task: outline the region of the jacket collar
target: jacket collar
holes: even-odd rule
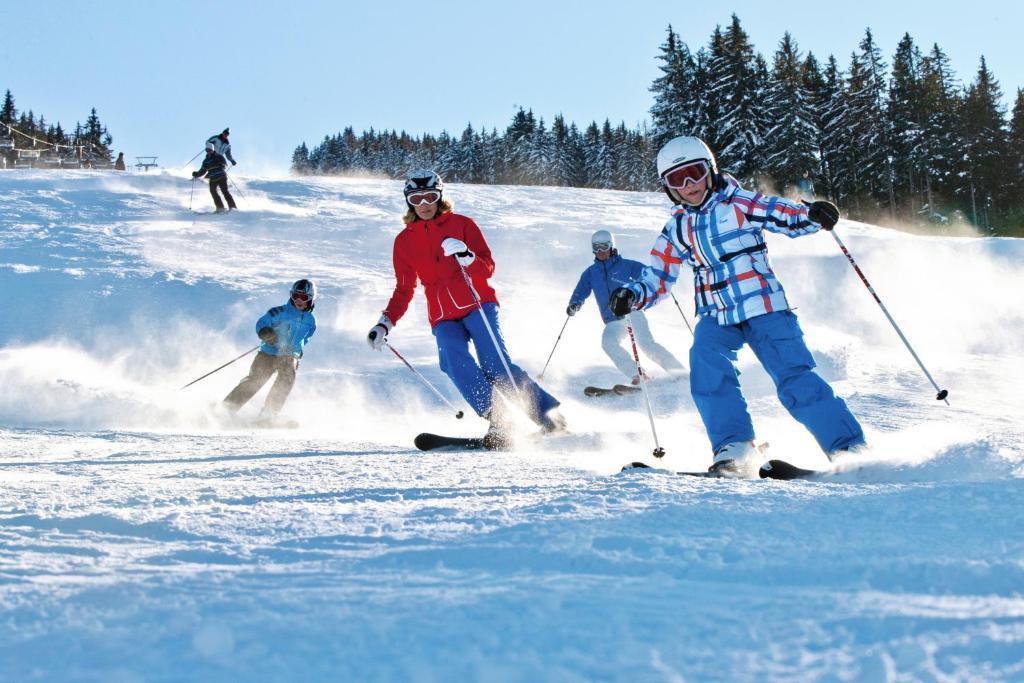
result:
[[[719,174],[721,187],[709,192],[707,197],[701,205],[695,206],[679,203],[674,206],[674,213],[688,213],[695,214],[703,211],[713,203],[727,203],[740,188],[738,181],[732,175],[725,173]]]
[[[407,229],[413,229],[419,227],[428,227],[432,225],[440,225],[446,222],[451,215],[453,215],[451,211],[447,211],[429,220],[417,220],[407,224]]]

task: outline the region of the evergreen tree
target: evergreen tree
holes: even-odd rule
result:
[[[753,47],[737,16],[733,13],[731,24],[724,34],[723,51],[713,69],[711,88],[722,105],[721,117],[717,121],[719,138],[718,146],[713,147],[717,152],[722,163],[742,177],[749,177],[757,171],[758,160],[763,142],[763,134],[758,125],[758,88]]]
[[[11,126],[16,121],[17,113],[13,96],[9,89],[6,91],[2,107],[0,107],[0,122]]]
[[[1007,147],[1008,156],[1007,175],[1010,180],[1011,195],[1015,197],[1016,210],[1024,209],[1024,89],[1018,88],[1009,128],[1009,133]]]
[[[911,213],[917,212],[916,195],[924,184],[919,177],[922,166],[923,130],[926,113],[923,109],[924,100],[922,90],[921,54],[907,32],[901,40],[894,57],[888,95],[887,112],[893,163],[894,191],[898,205],[905,204]]]
[[[696,106],[694,136],[701,138],[714,150],[721,150],[723,141],[720,134],[724,116],[727,109],[729,92],[725,40],[720,27],[716,26],[707,47],[700,50],[697,55],[694,81]]]
[[[1002,95],[1000,86],[988,68],[983,56],[975,80],[968,88],[961,112],[961,130],[964,146],[964,175],[960,188],[962,196],[969,201],[973,220],[976,225],[991,226],[991,211],[1004,196],[1008,189],[1005,182],[1006,143],[1005,116],[1001,103]]]
[[[764,107],[772,126],[766,136],[766,169],[775,179],[777,189],[781,191],[785,185],[794,183],[806,172],[813,172],[816,164],[818,130],[811,112],[810,97],[805,87],[805,74],[798,48],[787,31],[775,53],[769,88],[764,99]]]
[[[540,118],[530,139],[526,154],[527,158],[526,176],[530,184],[545,185],[551,184],[555,176],[552,167],[554,156],[554,143],[552,137],[547,131],[543,118]]]
[[[958,127],[959,111],[961,100],[948,59],[938,45],[934,44],[932,50],[922,61],[922,77],[921,86],[922,108],[925,114],[923,119],[920,152],[924,182],[924,198],[931,214],[938,214],[940,197],[951,198],[956,187],[961,145]]]
[[[815,130],[814,148],[819,152],[814,166],[810,170],[811,179],[815,184],[817,193],[831,196],[831,184],[827,173],[825,160],[826,150],[823,146],[824,115],[831,100],[828,83],[815,56],[809,52],[806,57],[802,66],[802,73],[803,85],[808,98],[808,111]],[[830,55],[830,66],[835,69],[835,60]]]
[[[885,65],[869,28],[860,44],[860,53],[853,53],[847,80],[848,111],[846,111],[844,141],[847,151],[843,156],[841,173],[837,174],[843,191],[852,199],[855,209],[863,216],[870,216],[871,209],[891,198],[891,171],[887,124],[884,108],[885,83],[884,78]]]
[[[687,45],[680,40],[669,24],[667,41],[661,47],[661,54],[656,58],[664,63],[658,68],[663,74],[654,81],[649,90],[654,94],[654,103],[650,110],[652,114],[654,146],[659,147],[673,137],[684,134],[691,134],[695,127],[695,114],[696,110],[694,82],[696,65]]]
[[[601,133],[596,122],[592,121],[585,130],[581,145],[584,163],[584,178],[583,186],[593,188],[600,187],[599,183],[600,169],[599,159],[601,154]]]
[[[310,158],[309,151],[305,142],[302,142],[294,151],[292,156],[291,169],[292,173],[298,175],[303,175],[309,172]]]

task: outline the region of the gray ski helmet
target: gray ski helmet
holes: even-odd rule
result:
[[[594,232],[591,239],[591,243],[592,247],[597,244],[610,244],[612,249],[615,249],[615,242],[614,237],[608,230],[599,230]]]
[[[404,192],[404,196],[408,197],[412,193],[419,191],[424,191],[435,190],[439,193],[443,194],[443,181],[439,175],[431,169],[420,168],[412,170],[409,174],[405,183]]]
[[[297,292],[302,293],[307,295],[311,304],[316,299],[316,287],[313,281],[306,279],[300,279],[293,284],[290,290],[290,294],[293,294]]]

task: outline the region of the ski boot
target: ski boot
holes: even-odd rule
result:
[[[727,444],[719,448],[714,454],[714,462],[708,470],[723,477],[734,478],[747,478],[754,479],[759,478],[759,468],[766,460],[761,450],[756,447],[754,441],[741,441]]]
[[[552,409],[541,416],[538,422],[544,434],[560,434],[568,432],[565,418],[556,409]]]
[[[513,446],[513,442],[511,426],[497,403],[494,403],[485,418],[489,420],[489,428],[482,440],[485,448],[489,450],[497,450],[508,449]]]

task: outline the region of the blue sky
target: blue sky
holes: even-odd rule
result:
[[[520,104],[549,121],[558,112],[579,123],[608,118],[634,125],[647,117],[651,101],[648,86],[658,74],[656,58],[669,22],[692,47],[703,45],[716,24],[726,25],[735,11],[760,52],[769,59],[784,31],[790,30],[802,51],[813,51],[822,61],[832,52],[843,66],[869,26],[888,61],[905,31],[926,51],[935,41],[946,51],[960,80],[972,81],[982,54],[1000,82],[1009,108],[1024,79],[1018,32],[1024,13],[1019,4],[998,0],[982,4],[864,0],[842,10],[810,1],[782,8],[754,2],[700,3],[629,1],[480,3],[460,0],[420,3],[398,0],[382,3],[294,2],[128,2],[113,0],[101,2],[42,2],[0,42],[0,89],[12,89],[19,109],[32,109],[71,127],[95,106],[115,137],[114,147],[128,155],[157,154],[164,165],[181,165],[200,149],[206,136],[230,125],[239,171],[256,173],[285,168],[292,149],[302,140],[313,143],[345,126],[404,129],[412,133],[462,130],[466,123],[502,129]]]

